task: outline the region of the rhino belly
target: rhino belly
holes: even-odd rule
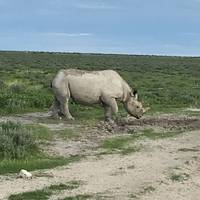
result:
[[[83,85],[79,84],[70,84],[70,95],[74,101],[79,103],[88,105],[92,104],[96,104],[100,103],[100,90],[95,89],[94,84],[85,86],[83,83]]]

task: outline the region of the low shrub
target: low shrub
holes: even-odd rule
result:
[[[12,121],[8,121],[0,124],[0,158],[3,159],[22,159],[29,155],[34,155],[38,150],[37,145],[35,139],[31,133],[30,129],[27,128],[23,126],[19,123],[11,122]]]
[[[9,86],[9,88],[10,92],[13,93],[21,93],[25,91],[25,86],[21,84],[15,83]]]

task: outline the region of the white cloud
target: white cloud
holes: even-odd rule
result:
[[[83,9],[98,10],[111,10],[116,9],[116,6],[106,4],[105,2],[92,2],[90,3],[79,3],[74,5],[75,7]]]
[[[72,33],[58,32],[49,32],[47,33],[41,33],[41,35],[50,36],[54,36],[69,37],[86,37],[94,35],[91,33]]]

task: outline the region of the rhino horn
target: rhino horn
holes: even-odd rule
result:
[[[150,110],[150,107],[145,108],[143,109],[143,113],[148,112],[146,111]]]

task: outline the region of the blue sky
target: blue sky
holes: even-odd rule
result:
[[[111,53],[143,54],[195,56],[200,56],[200,0],[104,0],[0,0],[0,50],[22,50],[72,52]]]

